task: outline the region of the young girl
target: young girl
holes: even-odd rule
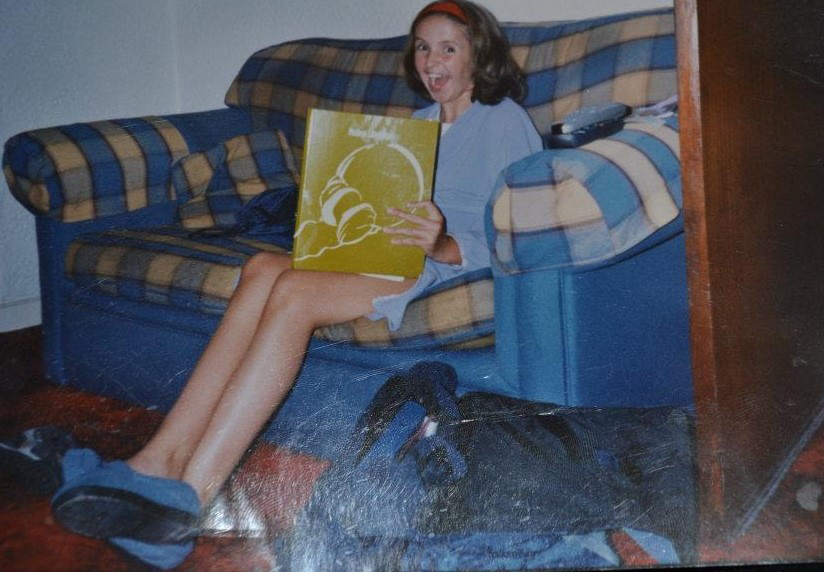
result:
[[[425,269],[419,279],[394,282],[361,275],[292,270],[289,255],[258,253],[243,266],[240,281],[219,326],[178,399],[155,435],[140,452],[127,461],[103,462],[90,449],[70,450],[63,459],[64,483],[52,501],[55,518],[74,532],[105,539],[147,562],[167,568],[178,564],[191,550],[201,508],[212,500],[262,427],[279,406],[295,380],[313,331],[320,326],[345,322],[361,316],[388,320],[391,328],[398,328],[407,303],[426,289],[456,275],[490,265],[484,234],[483,212],[499,172],[510,163],[541,149],[541,140],[527,113],[512,100],[523,97],[524,82],[495,18],[483,8],[463,0],[436,1],[423,9],[412,22],[409,46],[403,63],[411,87],[435,103],[413,115],[442,122],[434,200],[391,208],[389,212],[410,224],[386,229],[395,244],[417,246],[426,253]]]

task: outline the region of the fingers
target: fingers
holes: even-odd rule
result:
[[[408,203],[407,206],[408,209],[413,210],[419,208],[424,208],[427,212],[429,219],[433,220],[442,218],[442,214],[436,205],[430,200]]]
[[[425,247],[427,246],[421,243],[421,241],[417,239],[409,237],[404,238],[396,237],[391,239],[391,244],[394,245],[417,246],[421,248],[428,254],[430,249]]]
[[[398,234],[413,235],[421,237],[430,236],[434,239],[445,231],[444,220],[439,210],[432,205],[435,210],[430,212],[430,217],[426,218],[402,210],[391,208],[388,209],[388,213],[410,223],[414,226],[388,226],[384,227],[384,231],[390,234]]]
[[[385,226],[383,232],[393,235],[392,244],[417,246],[424,250],[426,254],[431,256],[437,249],[437,245],[442,241],[446,231],[444,217],[436,205],[431,201],[421,201],[407,204],[408,211],[394,208],[387,208],[388,213],[410,223],[412,226]],[[420,216],[409,211],[419,209],[425,210],[425,216]]]
[[[432,221],[443,221],[443,215],[437,206],[431,201],[422,201],[418,202],[413,202],[406,205],[408,212],[397,208],[389,207],[387,210],[388,213],[418,224],[423,221],[427,220]],[[426,210],[426,217],[419,216],[411,212],[416,209],[422,209]]]
[[[415,244],[421,246],[426,250],[428,246],[434,244],[439,234],[437,229],[428,228],[402,227],[384,227],[383,231],[387,234],[393,235],[392,244]]]
[[[427,218],[422,217],[399,209],[389,208],[388,213],[412,224],[401,226],[388,226],[383,229],[385,233],[393,235],[392,244],[418,246],[429,256],[434,250],[440,237],[444,232],[443,217],[435,205],[428,201],[418,203],[412,203],[407,206],[411,208],[424,208],[427,212]]]
[[[424,239],[428,236],[432,234],[431,230],[411,227],[384,227],[383,230],[386,234],[408,236],[420,239]]]
[[[421,224],[427,222],[428,220],[421,217],[408,212],[393,208],[388,208],[387,211],[389,214],[397,217],[404,220],[411,222],[415,224]]]
[[[435,240],[434,242],[428,239],[424,239],[406,236],[408,237],[395,237],[390,240],[392,245],[401,246],[411,246],[420,248],[428,256],[432,257],[436,251],[436,247],[439,241]]]

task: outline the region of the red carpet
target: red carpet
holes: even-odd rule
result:
[[[327,462],[260,443],[253,448],[230,482],[225,493],[236,521],[261,523],[265,526],[252,531],[234,531],[200,538],[193,553],[179,569],[220,571],[271,570],[275,565],[271,539],[273,534],[287,527],[310,494],[314,481],[327,466]],[[43,383],[39,378],[38,366],[10,353],[7,333],[0,337],[0,436],[10,436],[28,427],[51,425],[69,429],[81,444],[95,449],[106,459],[121,459],[130,456],[144,444],[162,419],[160,414],[117,401]],[[102,541],[82,537],[66,531],[52,519],[48,499],[34,495],[8,476],[0,474],[0,569],[36,571],[105,571],[140,570],[146,568]],[[14,345],[29,348],[37,343],[37,336],[25,333]]]
[[[139,449],[158,425],[162,415],[117,401],[43,383],[38,362],[39,332],[36,328],[10,334],[0,334],[0,436],[12,435],[30,426],[53,425],[70,429],[81,444],[95,449],[107,459],[126,458]],[[271,536],[287,527],[309,496],[314,482],[327,466],[327,462],[273,447],[265,443],[256,445],[233,477],[226,493],[235,520],[247,529],[200,537],[194,552],[179,569],[185,570],[236,571],[271,570],[275,565]],[[701,562],[798,562],[824,560],[824,429],[820,430],[790,469],[773,498],[746,534],[732,543],[700,546]],[[24,486],[0,474],[0,570],[51,571],[114,571],[146,569],[104,542],[70,534],[52,520],[48,499],[28,493]],[[624,553],[638,555],[628,561],[642,568],[646,563],[644,555],[633,546],[630,539],[616,539]]]

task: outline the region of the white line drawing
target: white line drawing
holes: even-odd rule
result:
[[[390,202],[396,191],[392,186],[399,175],[398,160],[414,173],[417,189],[414,195],[417,201],[423,200],[426,193],[423,170],[417,158],[409,149],[395,142],[380,142],[366,144],[354,150],[339,163],[335,173],[318,196],[320,219],[303,221],[295,233],[295,239],[304,234],[316,234],[306,244],[327,245],[314,252],[308,252],[295,258],[295,262],[317,257],[329,251],[361,242],[369,236],[380,231],[385,227],[401,225],[404,221],[385,213],[386,209],[374,204],[375,199],[385,198]],[[347,175],[353,169],[362,169],[367,165],[372,169],[373,189],[361,189],[369,196],[374,198],[372,203],[365,200],[362,192],[347,181]],[[331,240],[317,236],[334,232]]]

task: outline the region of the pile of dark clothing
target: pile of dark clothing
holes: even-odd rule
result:
[[[425,361],[387,381],[358,422],[344,453],[320,479],[312,497],[289,534],[279,539],[277,554],[288,569],[535,569],[553,567],[598,567],[623,565],[627,541],[647,556],[647,562],[673,564],[693,559],[696,519],[692,416],[682,408],[577,408],[531,402],[489,393],[467,393],[458,398],[456,373],[449,365]]]

